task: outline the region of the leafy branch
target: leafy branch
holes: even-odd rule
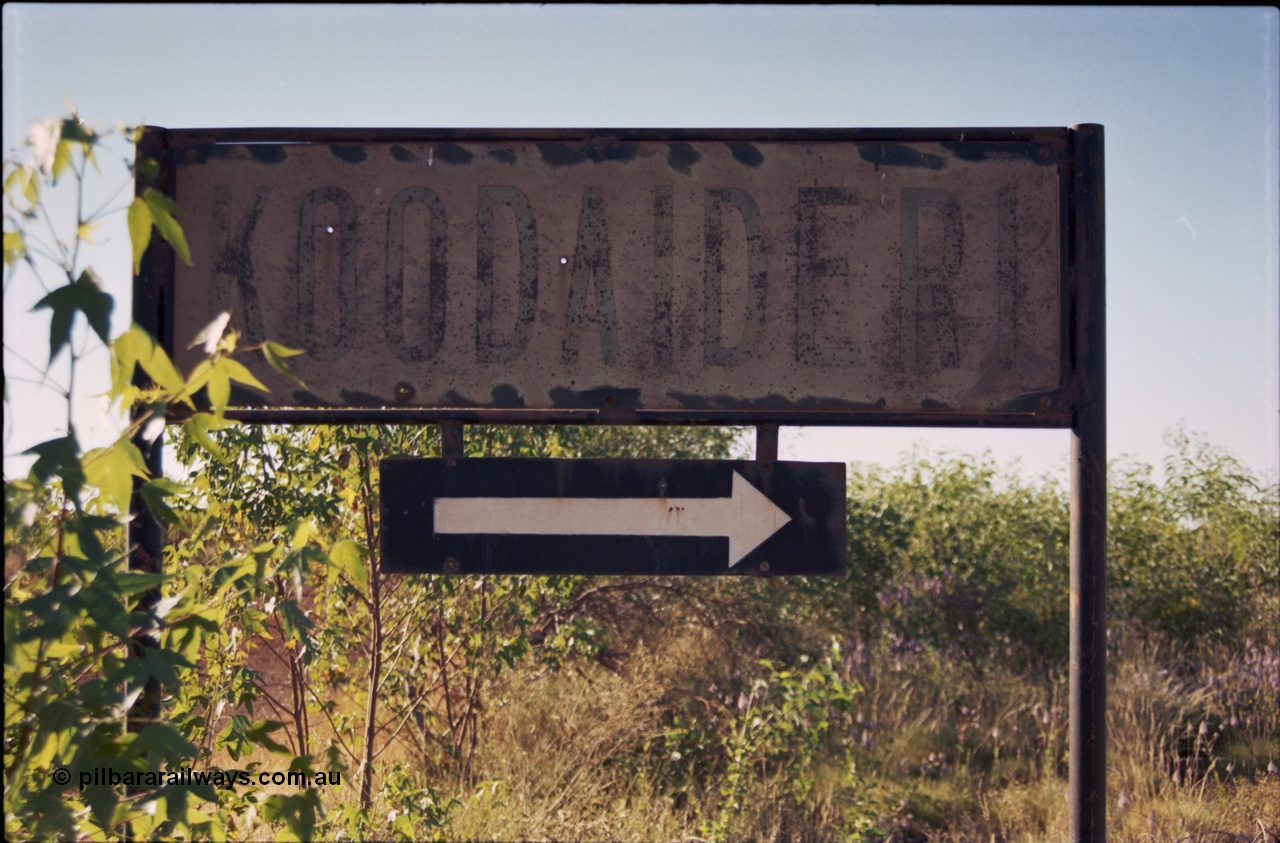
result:
[[[163,524],[186,527],[169,501],[190,491],[184,484],[151,474],[139,444],[153,445],[169,419],[179,415],[194,440],[212,444],[207,432],[225,427],[231,381],[265,389],[235,357],[237,338],[222,315],[208,329],[206,357],[188,377],[183,375],[154,337],[135,324],[112,341],[110,324],[114,303],[92,267],[82,266],[82,247],[113,208],[114,197],[93,213],[84,213],[85,183],[90,164],[99,173],[97,155],[103,136],[74,115],[37,124],[27,135],[28,158],[4,161],[4,296],[34,283],[42,294],[32,310],[50,312],[48,361],[39,367],[6,344],[5,354],[40,370],[39,384],[50,385],[49,369],[64,356],[70,365],[66,381],[52,386],[66,404],[66,432],[24,451],[36,458],[26,479],[6,480],[5,727],[5,831],[8,838],[110,836],[120,828],[135,836],[223,836],[231,819],[213,788],[122,793],[120,786],[95,782],[70,791],[52,785],[45,775],[60,767],[75,775],[98,766],[136,771],[175,769],[198,758],[191,718],[172,716],[125,728],[131,710],[146,687],[162,688],[180,711],[189,695],[182,673],[195,670],[201,641],[219,631],[227,594],[201,602],[202,590],[183,587],[180,576],[131,570],[123,526],[135,493]],[[93,350],[73,339],[80,325],[110,351],[110,398],[130,413],[131,421],[110,445],[84,450],[74,428],[72,403],[81,362]],[[128,209],[136,268],[155,230],[190,264],[176,204],[153,187],[145,187]],[[62,238],[45,199],[64,178],[74,182],[74,211],[70,236]],[[253,347],[282,372],[290,375],[282,360],[297,352],[269,343]],[[257,724],[245,740],[274,750],[269,733],[279,725]],[[146,159],[129,168],[135,180],[153,182],[157,163]],[[53,263],[63,283],[49,285],[41,271]],[[256,579],[240,580],[241,596],[257,590]],[[199,802],[214,803],[213,815],[196,809]],[[134,141],[141,130],[122,129]]]

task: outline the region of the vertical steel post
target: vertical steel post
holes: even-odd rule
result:
[[[465,456],[464,449],[464,438],[463,423],[458,421],[441,421],[439,425],[441,437],[441,456],[448,458],[460,458]]]
[[[159,520],[146,505],[141,496],[141,487],[147,480],[135,476],[130,507],[130,520],[128,526],[129,570],[146,573],[162,573],[163,545],[163,529]],[[147,681],[143,691],[128,713],[129,731],[136,731],[148,722],[158,720],[161,715],[161,695],[158,680],[152,675]],[[133,436],[133,443],[141,451],[149,473],[154,478],[162,475],[163,433],[151,442],[147,442],[138,435]],[[131,645],[131,657],[146,658],[146,651],[159,648],[159,630],[148,630],[135,636]],[[144,591],[131,611],[149,614],[161,600],[161,590],[157,587]]]
[[[157,238],[151,242],[133,282],[132,319],[167,348],[171,348],[169,305],[174,255],[172,248]],[[145,503],[141,491],[148,478],[134,477],[126,539],[129,550],[128,570],[149,573],[163,573],[163,525]],[[153,674],[146,680],[143,690],[126,715],[126,728],[131,732],[138,732],[148,723],[158,721],[163,714],[160,683]],[[150,477],[159,478],[162,474],[163,432],[148,443],[139,430],[131,440],[142,454]],[[148,129],[136,144],[135,160],[140,162],[148,158],[164,162],[167,146],[164,133]],[[148,651],[160,647],[159,630],[147,630],[133,637],[130,648],[130,658],[145,659]],[[133,608],[133,612],[149,615],[161,599],[161,589],[157,587],[144,591]],[[155,186],[168,195],[173,195],[172,170],[162,166]],[[139,367],[133,374],[134,385],[150,386],[149,376]],[[150,408],[144,406],[131,409],[131,420],[136,421],[150,414]],[[136,840],[131,823],[124,826],[123,840]],[[134,192],[139,195],[151,185],[138,177]],[[145,791],[139,785],[126,786],[126,793],[132,797]]]
[[[156,238],[149,245],[133,283],[132,319],[167,348],[172,348],[168,316],[174,253],[169,245]],[[127,535],[130,570],[148,573],[163,573],[163,525],[146,505],[140,493],[146,479],[134,477]],[[158,681],[153,675],[128,713],[128,728],[132,731],[161,716],[161,695]],[[163,163],[167,153],[166,132],[148,128],[136,144],[135,157],[138,162],[150,158]],[[141,452],[151,478],[162,475],[163,432],[149,443],[138,432],[131,441]],[[159,631],[154,629],[136,636],[131,644],[131,657],[145,659],[147,650],[159,647]],[[161,599],[159,587],[145,591],[132,611],[149,613]],[[172,168],[161,166],[154,187],[169,195],[174,193]],[[135,386],[150,386],[149,376],[139,367],[133,374]],[[150,414],[150,407],[137,407],[132,410],[133,421]],[[139,177],[134,192],[139,195],[152,184]]]
[[[1072,126],[1073,180],[1071,193],[1069,257],[1071,274],[1073,397],[1070,552],[1070,837],[1074,843],[1089,843],[1106,840],[1106,526],[1107,510],[1105,334],[1105,198],[1103,126],[1094,124]]]
[[[163,568],[163,527],[156,515],[146,506],[140,490],[147,479],[134,476],[129,519],[126,536],[129,552],[128,569],[145,573],[161,573]],[[125,727],[130,732],[139,732],[149,723],[158,722],[163,715],[161,686],[156,676],[152,675],[146,679],[143,689],[126,714]],[[163,433],[148,444],[140,434],[135,434],[131,441],[141,451],[148,471],[152,477],[160,477],[162,470]],[[146,660],[148,651],[158,649],[160,645],[159,629],[144,631],[134,636],[130,645],[129,658]],[[149,616],[161,599],[161,589],[157,587],[144,591],[131,611]],[[131,821],[124,826],[122,840],[136,841]],[[147,788],[130,784],[126,789],[127,796],[136,796],[145,792]],[[146,379],[140,370],[135,376],[135,384]],[[137,321],[137,300],[135,296],[135,321]],[[140,413],[136,408],[132,415],[136,419]]]
[[[756,426],[756,460],[760,462],[777,462],[779,432],[779,425],[775,423],[765,423]]]

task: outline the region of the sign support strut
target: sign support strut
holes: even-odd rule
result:
[[[1106,544],[1107,492],[1106,426],[1104,142],[1102,125],[1085,124],[1072,127],[1075,146],[1072,198],[1072,265],[1074,297],[1073,352],[1075,407],[1071,433],[1070,578],[1070,840],[1076,843],[1106,841]]]
[[[465,456],[464,449],[464,438],[463,423],[459,421],[441,421],[439,425],[441,440],[441,456],[445,458],[460,458]]]
[[[779,425],[775,423],[763,423],[756,426],[756,460],[760,462],[773,462],[777,460],[779,435]]]

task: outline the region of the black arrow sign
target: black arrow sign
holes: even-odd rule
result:
[[[844,574],[845,500],[844,465],[827,463],[664,460],[440,459],[391,458],[381,463],[382,569],[389,573],[577,574]]]

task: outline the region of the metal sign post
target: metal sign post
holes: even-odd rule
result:
[[[1073,127],[1074,152],[1072,233],[1074,409],[1071,433],[1070,631],[1070,773],[1071,839],[1075,841],[1106,841],[1106,536],[1107,506],[1105,306],[1105,201],[1103,126],[1088,124]]]

